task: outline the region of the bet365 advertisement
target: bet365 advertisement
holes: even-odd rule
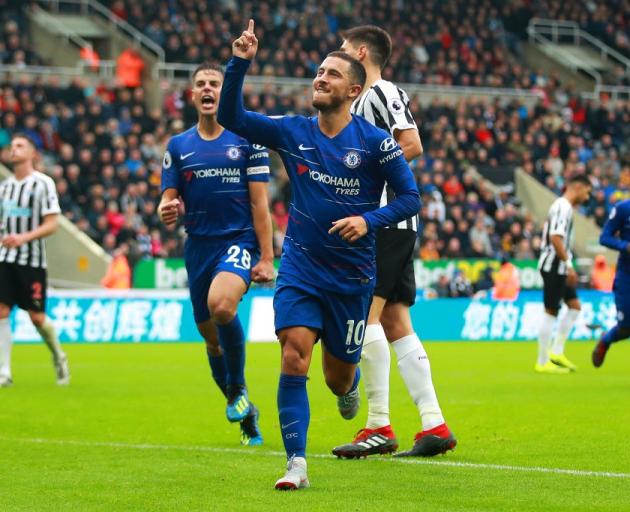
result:
[[[133,288],[152,289],[184,289],[187,285],[187,275],[184,265],[183,259],[173,258],[165,259],[149,259],[141,261],[134,267]],[[456,270],[460,271],[472,282],[476,282],[481,276],[484,270],[489,267],[494,271],[499,269],[500,263],[493,259],[466,259],[423,261],[416,259],[414,265],[417,289],[425,289],[438,281],[440,275],[445,274],[451,279]],[[518,271],[522,289],[542,289],[542,279],[537,269],[537,260],[514,260],[513,263]],[[276,260],[275,264],[277,269],[280,260]]]

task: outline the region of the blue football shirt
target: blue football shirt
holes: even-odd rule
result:
[[[618,260],[617,271],[630,275],[630,254],[627,249],[630,239],[630,199],[618,203],[612,208],[608,219],[602,230],[600,237],[600,243],[605,246],[620,252]],[[630,288],[630,282],[627,287]]]
[[[280,273],[325,289],[342,293],[359,293],[373,288],[375,273],[375,229],[399,222],[416,214],[421,206],[415,180],[399,146],[391,135],[358,116],[352,116],[352,121],[332,139],[320,131],[317,117],[292,116],[270,117],[243,110],[241,90],[243,79],[250,61],[234,57],[228,64],[223,85],[218,116],[221,124],[250,140],[276,150],[282,158],[291,182],[292,200],[289,210],[289,223],[283,250]],[[354,243],[345,242],[337,233],[327,234],[333,222],[346,217],[362,215],[368,224],[368,234]],[[384,207],[379,208],[381,194],[386,181],[396,194],[396,199]]]
[[[255,240],[248,188],[248,182],[269,182],[269,155],[266,148],[253,144],[226,129],[214,140],[203,140],[199,134],[196,125],[188,130],[170,139],[163,161],[161,187],[163,191],[169,188],[176,189],[184,202],[185,212],[183,221],[187,234],[194,236],[224,239],[250,235]]]

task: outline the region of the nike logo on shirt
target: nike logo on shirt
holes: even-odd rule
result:
[[[195,153],[194,151],[189,153],[188,153],[184,155],[180,155],[180,160],[184,160]]]
[[[316,148],[312,147],[305,147],[302,143],[299,145],[299,149],[303,151],[306,150],[313,150]]]
[[[361,349],[362,347],[360,346],[354,349],[347,349],[346,352],[347,354],[351,354]]]

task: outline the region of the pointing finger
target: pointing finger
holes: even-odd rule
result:
[[[254,20],[250,18],[248,28],[248,32],[253,33],[254,31]]]

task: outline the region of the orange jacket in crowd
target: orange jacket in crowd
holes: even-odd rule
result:
[[[518,297],[520,290],[520,281],[517,268],[511,262],[505,262],[495,274],[494,279],[493,298],[497,300],[514,300]]]
[[[115,289],[129,289],[131,286],[131,270],[126,256],[121,252],[113,257],[106,274],[101,281],[101,284],[105,287]]]
[[[145,65],[145,64],[139,52],[133,48],[128,48],[123,50],[117,60],[117,64],[116,73],[119,84],[125,87],[131,88],[135,88],[140,86],[142,82],[142,75]]]
[[[91,47],[82,47],[79,53],[80,57],[85,63],[89,65],[90,69],[93,71],[98,71],[100,62],[100,57],[98,53]]]
[[[591,284],[594,289],[607,292],[613,291],[612,290],[615,273],[615,268],[608,265],[604,256],[605,255],[598,255],[595,257],[595,261],[591,276]]]

